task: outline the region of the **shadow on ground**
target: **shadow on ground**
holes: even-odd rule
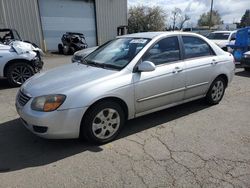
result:
[[[0,90],[6,89],[10,89],[11,87],[8,82],[7,79],[1,78],[0,79]]]
[[[40,166],[52,163],[65,158],[87,151],[94,152],[98,152],[102,151],[102,147],[91,145],[77,139],[73,140],[48,140],[42,139],[34,135],[24,128],[21,123],[19,119],[16,119],[11,121],[0,124],[0,173],[3,173],[18,170],[24,169],[29,167],[33,167]],[[142,117],[132,120],[128,121],[118,139],[121,139],[128,136],[142,131],[171,121],[190,114],[208,108],[201,99],[190,103],[175,107],[155,113]]]
[[[248,71],[239,71],[241,72],[236,72],[235,75],[239,76],[246,77],[250,78],[250,72]]]

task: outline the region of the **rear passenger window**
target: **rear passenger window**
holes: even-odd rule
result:
[[[185,58],[192,58],[206,56],[213,55],[213,53],[209,45],[203,40],[199,38],[195,37],[188,36],[184,36],[182,37],[183,41],[185,56]]]
[[[177,37],[170,37],[163,39],[158,42],[146,53],[142,59],[144,61],[150,61],[154,63],[156,65],[158,65],[166,63],[175,61],[180,60],[180,53],[178,39]]]

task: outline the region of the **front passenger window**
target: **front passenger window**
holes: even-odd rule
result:
[[[178,39],[177,37],[169,37],[164,39],[163,39],[158,42],[146,53],[142,59],[144,61],[149,61],[153,62],[156,66],[162,64],[166,63],[180,60],[180,53]]]

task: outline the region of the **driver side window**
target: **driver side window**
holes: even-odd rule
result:
[[[153,62],[156,66],[159,65],[163,64],[180,60],[180,51],[179,47],[178,38],[176,37],[167,37],[169,38],[165,38],[157,42],[152,48],[148,50],[142,59],[142,61],[149,61]]]

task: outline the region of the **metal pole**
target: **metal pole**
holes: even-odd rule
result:
[[[211,0],[211,6],[210,13],[209,26],[209,31],[211,29],[212,25],[212,18],[213,4],[213,0]]]

